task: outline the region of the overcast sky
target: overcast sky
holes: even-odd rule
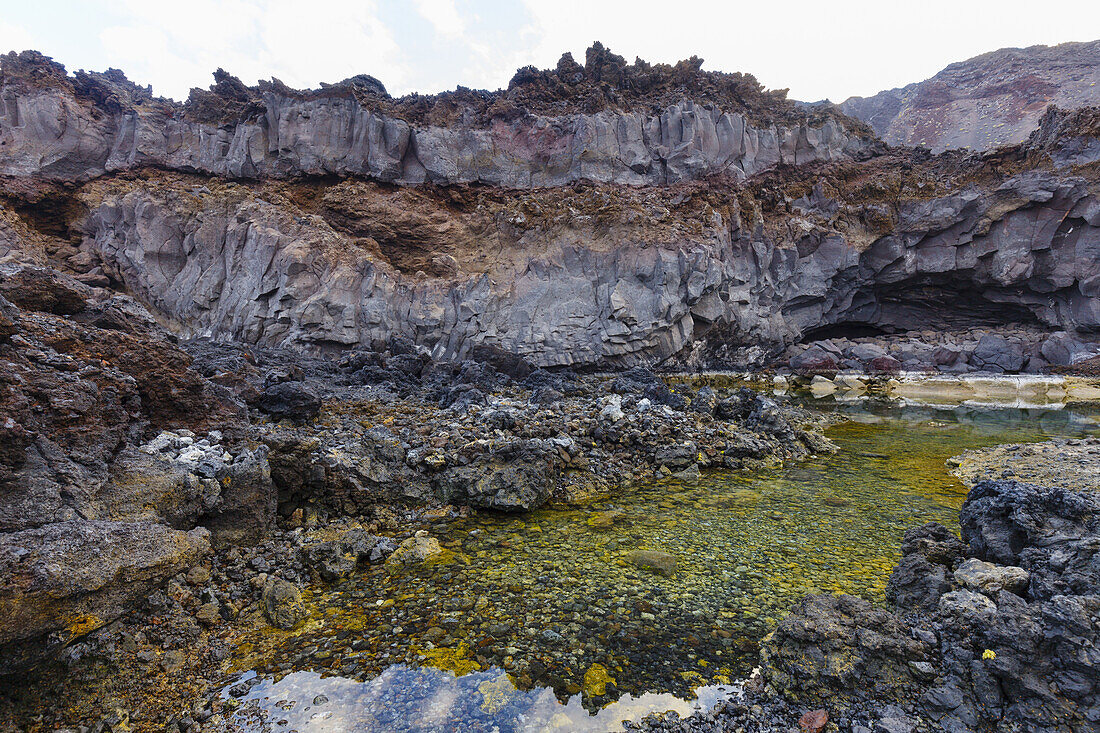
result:
[[[738,2],[553,0],[253,0],[0,0],[0,50],[36,49],[64,64],[71,71],[122,68],[133,81],[152,85],[156,94],[182,99],[193,86],[209,86],[213,70],[221,66],[250,84],[273,76],[294,87],[304,88],[365,72],[379,78],[393,95],[453,89],[457,85],[494,89],[505,86],[517,67],[529,64],[552,67],[565,50],[583,64],[584,49],[597,39],[628,59],[670,62],[696,54],[705,60],[704,69],[751,72],[768,88],[789,88],[791,97],[808,101],[865,95],[929,77],[951,62],[1003,47],[1100,39],[1100,0],[908,1],[845,2],[841,0]]]

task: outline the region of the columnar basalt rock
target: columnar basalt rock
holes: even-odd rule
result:
[[[414,123],[386,111],[379,99],[362,101],[354,85],[343,84],[312,92],[297,92],[273,82],[251,90],[236,82],[249,102],[233,108],[234,118],[211,120],[195,115],[190,107],[152,96],[124,80],[108,75],[87,75],[71,81],[57,64],[24,54],[4,57],[0,93],[6,102],[0,110],[1,174],[76,181],[136,167],[151,166],[239,178],[258,178],[309,175],[356,175],[387,182],[452,184],[476,182],[512,188],[564,185],[582,179],[635,185],[672,183],[722,173],[743,177],[776,165],[836,160],[864,154],[875,145],[864,129],[851,119],[847,130],[841,114],[818,121],[808,116],[788,122],[755,122],[747,113],[684,97],[656,110],[608,109],[593,113],[533,114],[456,122],[447,126]]]
[[[1028,170],[988,186],[968,186],[938,197],[897,202],[890,232],[876,237],[865,222],[877,205],[852,205],[817,192],[791,203],[798,227],[769,232],[739,207],[736,190],[594,189],[588,193],[596,211],[558,219],[552,206],[571,206],[550,192],[478,202],[480,213],[455,213],[444,195],[411,197],[360,184],[339,193],[382,202],[366,213],[345,211],[332,201],[317,215],[265,187],[205,190],[185,178],[161,178],[153,185],[124,182],[86,186],[80,197],[90,213],[74,227],[86,237],[81,249],[177,327],[178,333],[313,350],[355,347],[404,335],[429,348],[437,358],[459,358],[481,343],[515,353],[539,365],[585,364],[609,366],[655,363],[712,343],[779,349],[819,328],[856,323],[891,330],[962,327],[1028,319],[1053,330],[1092,331],[1099,328],[1100,199],[1087,179]],[[442,254],[416,262],[429,270],[449,250],[463,259],[434,277],[393,267],[418,247]],[[383,229],[375,220],[401,202],[418,208],[424,219]],[[602,215],[609,202],[621,210]]]
[[[393,100],[374,79],[359,78],[303,93],[273,81],[250,89],[221,71],[211,92],[195,90],[185,106],[154,98],[118,73],[65,75],[63,68],[31,53],[3,58],[0,173],[17,177],[16,198],[40,211],[36,226],[68,235],[64,258],[81,279],[128,288],[178,334],[326,352],[407,336],[440,359],[457,359],[483,346],[522,356],[533,364],[617,367],[668,361],[683,365],[748,366],[822,328],[858,324],[891,331],[1029,321],[1054,330],[1091,331],[1100,328],[1096,283],[1100,236],[1095,115],[1050,113],[1028,144],[988,157],[886,152],[858,124],[829,108],[800,108],[738,76],[699,71],[698,60],[665,69],[625,61],[596,46],[583,68],[565,59],[555,71],[520,70],[508,91]]]

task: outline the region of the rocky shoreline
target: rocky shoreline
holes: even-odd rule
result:
[[[1096,595],[1100,540],[1100,505],[1095,490],[1100,440],[1093,438],[1040,444],[1002,446],[969,453],[960,459],[960,472],[972,485],[961,513],[961,539],[937,523],[915,527],[905,533],[902,558],[891,575],[887,592],[889,607],[883,610],[852,596],[807,596],[762,644],[762,664],[738,699],[684,719],[655,715],[629,729],[654,731],[787,730],[819,731],[834,728],[855,733],[880,732],[1007,730],[1100,731],[1100,676],[1096,651],[1100,630],[1100,596]],[[990,471],[1044,482],[1045,486],[1003,478],[980,478]],[[1053,466],[1048,462],[1056,454],[1064,458]]]
[[[102,392],[101,374],[138,387],[125,418],[84,408],[84,420],[72,422],[72,398],[46,414],[30,412],[8,431],[50,456],[50,441],[85,439],[90,425],[120,435],[104,474],[84,477],[86,504],[65,487],[74,469],[45,472],[8,458],[8,485],[41,492],[55,482],[58,519],[0,534],[4,574],[22,580],[0,599],[12,624],[4,627],[5,672],[39,670],[0,702],[9,726],[37,727],[97,719],[79,730],[152,729],[169,722],[181,731],[221,730],[226,703],[211,694],[224,680],[224,661],[242,634],[258,627],[293,628],[305,619],[302,594],[346,578],[363,564],[426,560],[442,549],[408,530],[431,513],[444,518],[473,510],[526,511],[544,504],[584,503],[628,482],[670,476],[690,481],[711,467],[751,470],[833,449],[819,433],[823,418],[736,387],[672,384],[641,368],[606,376],[542,370],[504,353],[484,351],[477,360],[441,365],[416,346],[400,340],[333,359],[199,341],[177,345],[165,336],[158,347],[179,365],[175,372],[105,351],[112,339],[134,338],[134,349],[159,331],[135,303],[42,268],[8,265],[4,273],[7,348],[18,345],[22,378],[7,377],[8,385],[59,384]],[[1088,553],[1090,497],[1073,491],[1095,473],[1095,440],[985,450],[962,458],[959,473],[971,481],[992,476],[1002,482],[977,484],[964,510],[962,544],[932,526],[911,532],[890,586],[897,617],[854,598],[810,597],[764,642],[762,676],[749,683],[750,697],[689,721],[703,731],[732,721],[765,730],[819,702],[848,730],[914,730],[946,720],[962,731],[998,716],[1020,716],[1034,694],[1047,702],[1021,724],[1048,724],[1056,714],[1090,726],[1088,672],[1067,672],[1083,691],[1077,698],[1035,690],[1002,669],[998,708],[989,707],[988,661],[974,658],[978,638],[1007,666],[1014,655],[1059,670],[1064,658],[1031,648],[995,646],[1004,624],[1031,623],[1041,630],[1058,602],[1091,609],[1078,577],[1052,570],[1040,529],[1053,521],[1081,525],[1071,551]],[[990,518],[971,506],[980,499],[988,506],[1031,506],[1036,554],[1017,547],[1010,556],[976,546]],[[143,419],[140,406],[166,384],[215,406],[221,426]],[[95,343],[120,371],[74,366],[73,343]],[[1015,577],[1011,598],[970,581],[971,574]],[[1048,484],[1053,473],[1062,494],[1001,480],[1007,477]],[[1066,644],[1095,637],[1095,627],[1085,623]],[[1020,572],[1044,578],[1042,588],[1024,589]],[[931,680],[951,682],[948,690],[930,702]],[[828,673],[841,659],[857,665],[835,679]],[[149,684],[165,690],[161,702],[149,707]],[[58,338],[67,329],[87,329],[92,338]],[[1049,588],[1078,587],[1068,602]],[[880,641],[850,645],[873,628]],[[10,523],[18,520],[17,505],[5,504]],[[802,669],[808,658],[826,666]],[[25,717],[31,709],[55,718]],[[1055,467],[1044,475],[1028,466]],[[73,696],[74,679],[86,690]]]
[[[411,343],[395,340],[376,351],[359,350],[334,359],[204,342],[178,344],[132,301],[42,267],[5,264],[0,282],[4,323],[6,433],[25,449],[5,452],[0,569],[8,581],[0,593],[0,607],[13,622],[0,631],[4,675],[22,674],[35,665],[45,670],[41,690],[110,665],[178,682],[181,670],[214,669],[225,643],[199,640],[241,617],[288,623],[267,601],[293,599],[311,583],[339,581],[362,562],[380,561],[397,547],[421,506],[522,512],[549,503],[584,502],[630,482],[668,475],[690,481],[712,466],[749,470],[834,449],[820,433],[821,418],[746,390],[671,388],[649,370],[633,369],[610,377],[537,369],[507,354],[484,352],[481,360],[441,365]],[[27,714],[26,689],[8,684],[7,715]],[[170,395],[206,402],[174,405],[180,414],[204,414],[203,421],[179,419],[158,405]],[[70,445],[101,451],[86,457]],[[92,702],[95,717],[111,713]]]
[[[72,73],[35,51],[0,57],[0,688],[0,730],[221,732],[248,683],[222,696],[233,659],[248,658],[250,630],[286,636],[312,622],[311,597],[365,572],[433,568],[477,547],[477,535],[440,543],[431,522],[582,505],[637,483],[697,481],[710,468],[749,473],[834,450],[820,430],[832,419],[731,382],[672,378],[676,371],[751,370],[762,388],[845,398],[922,396],[918,373],[981,402],[980,379],[1026,403],[1032,393],[1063,403],[1100,400],[1100,194],[1100,108],[1048,109],[1027,141],[983,153],[891,148],[832,105],[798,105],[746,75],[704,72],[697,57],[675,65],[630,63],[596,43],[581,66],[567,53],[553,70],[520,69],[507,90],[392,99],[378,80],[363,74],[316,90],[293,90],[274,80],[249,87],[223,71],[183,104],[157,98],[118,71]],[[844,731],[1098,729],[1096,443],[1088,441],[965,455],[957,469],[973,486],[961,516],[962,540],[936,524],[911,529],[891,580],[889,609],[847,596],[808,596],[763,641],[761,670],[739,699],[685,721],[649,719],[649,728]],[[392,646],[394,660],[462,669],[500,663],[526,685],[544,684],[600,704],[618,693],[606,666],[586,665],[584,685],[517,657],[487,628],[467,654]],[[675,559],[632,539],[605,550],[639,584],[675,572]],[[712,627],[689,643],[755,648],[756,638]],[[612,627],[627,613],[657,619],[649,599],[598,610]],[[312,646],[298,657],[341,669],[329,646]],[[612,526],[620,515],[609,505],[585,518],[586,528]],[[447,610],[478,613],[491,603],[482,595]],[[564,641],[556,631],[530,629],[535,643]],[[432,638],[461,642],[441,619]]]
[[[304,617],[301,595],[398,553],[421,561],[440,549],[406,531],[432,510],[443,516],[474,510],[525,511],[546,503],[582,503],[631,481],[670,475],[689,481],[711,466],[750,470],[832,449],[819,432],[821,417],[773,402],[748,389],[668,384],[650,371],[636,369],[609,376],[541,370],[503,353],[483,352],[479,361],[440,365],[407,341],[329,359],[200,341],[175,346],[169,338],[161,347],[181,361],[180,373],[138,373],[133,382],[192,380],[191,392],[221,405],[222,429],[192,430],[179,424],[132,421],[89,503],[72,505],[77,517],[64,516],[71,492],[59,489],[59,520],[0,535],[5,575],[29,581],[4,593],[3,606],[18,623],[6,627],[4,661],[9,673],[37,663],[42,676],[4,701],[11,726],[35,724],[19,717],[81,678],[95,695],[77,697],[56,721],[95,718],[109,723],[88,730],[121,730],[111,716],[140,728],[175,719],[178,730],[219,730],[222,702],[211,697],[235,638],[256,626],[295,627]],[[984,561],[1009,562],[945,537],[943,529],[914,530],[890,585],[902,616],[893,617],[857,599],[809,598],[764,643],[763,677],[751,684],[776,693],[751,704],[732,703],[691,723],[749,721],[763,729],[817,699],[852,730],[895,718],[917,726],[933,714],[916,693],[958,661],[946,645],[964,640],[960,618],[978,612],[979,627],[965,626],[966,642],[991,631],[1002,601],[1015,624],[1025,612],[1042,624],[1051,592],[982,601],[957,573]],[[43,268],[7,266],[4,281],[19,303],[5,301],[10,345],[37,343],[42,355],[21,347],[26,373],[57,380],[70,373],[89,381],[99,373],[85,368],[59,372],[59,328],[102,329],[108,319],[119,339],[129,323],[115,312],[137,319],[141,307]],[[1006,456],[1049,451],[1065,459],[1058,467],[1062,487],[1095,470],[1095,441],[984,452],[983,466],[1012,465],[1017,478],[1043,482]],[[1038,503],[1037,513],[1052,511],[1045,489],[980,483],[970,501]],[[890,674],[909,675],[895,708],[885,709],[877,692],[859,699],[856,688],[873,690],[885,648],[896,656]],[[790,665],[805,658],[868,660],[842,681]],[[974,704],[974,677],[960,676],[964,708],[938,711],[973,726],[972,716],[995,714]],[[845,648],[859,628],[891,628],[874,650]],[[149,679],[177,692],[146,710]],[[972,544],[983,520],[964,507],[964,542]],[[39,435],[70,440],[88,430],[86,422]],[[990,472],[968,455],[959,470],[971,481]],[[66,480],[67,472],[38,472],[29,488]],[[912,628],[933,628],[941,646],[912,635]],[[44,416],[27,413],[21,429],[44,425]],[[11,465],[8,486],[26,474],[25,464]],[[93,414],[97,425],[116,430],[117,418]],[[940,596],[951,593],[965,608],[941,607]],[[1018,548],[1011,559],[1031,573],[1039,560],[1020,560]],[[191,714],[165,712],[204,700]],[[76,566],[86,569],[84,578],[66,577]],[[156,331],[145,318],[140,338]],[[103,705],[113,698],[125,716]]]

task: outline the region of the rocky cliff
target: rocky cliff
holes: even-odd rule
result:
[[[250,89],[222,72],[210,91],[196,91],[185,105],[155,99],[117,73],[69,75],[33,52],[4,58],[0,169],[9,177],[7,207],[43,240],[49,256],[87,283],[130,291],[178,335],[327,352],[409,337],[439,359],[461,359],[479,344],[520,355],[535,364],[618,367],[676,359],[685,364],[743,365],[827,329],[907,330],[919,326],[963,328],[1012,321],[1086,333],[1100,327],[1096,255],[1100,242],[1095,114],[1050,112],[1030,142],[985,156],[886,150],[857,123],[832,110],[805,111],[744,77],[699,71],[697,60],[670,67],[631,64],[595,46],[583,68],[566,56],[554,71],[520,70],[508,91],[391,99],[377,81],[363,76],[310,92],[292,91],[275,81]]]
[[[871,97],[851,97],[839,106],[844,112],[868,123],[887,142],[894,145],[923,145],[936,151],[966,147],[976,150],[985,150],[1026,140],[1049,104],[1071,109],[1100,103],[1100,41],[1002,49],[950,65],[931,78],[896,89],[883,91]]]
[[[700,98],[689,97],[690,87],[659,105],[655,94],[644,107],[622,95],[592,101],[590,87],[612,72],[596,59],[570,73],[565,58],[553,77],[521,69],[508,93],[485,95],[456,93],[435,98],[391,100],[378,82],[358,77],[314,91],[293,91],[275,80],[250,89],[221,71],[210,92],[196,91],[186,105],[151,97],[148,91],[129,83],[119,71],[68,77],[61,67],[31,52],[4,57],[0,116],[1,174],[64,180],[80,180],[146,165],[237,178],[290,177],[300,175],[351,175],[404,184],[477,182],[515,188],[563,185],[581,179],[638,185],[668,183],[722,173],[743,177],[778,164],[841,159],[872,146],[867,129],[840,114],[806,115],[777,97],[767,118],[755,113],[741,86],[763,95],[751,77],[700,90]],[[557,84],[564,99],[561,113],[540,102]],[[636,68],[613,62],[612,66],[622,76]],[[530,101],[530,85],[545,92]]]

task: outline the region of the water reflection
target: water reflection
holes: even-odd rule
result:
[[[673,710],[684,716],[701,707],[708,708],[739,693],[737,686],[708,686],[699,688],[691,702],[669,694],[644,693],[636,698],[628,694],[591,715],[583,708],[579,694],[562,704],[551,689],[518,690],[503,670],[493,669],[457,677],[443,670],[392,665],[372,680],[362,682],[340,677],[323,677],[313,672],[296,672],[276,681],[248,675],[224,690],[223,697],[239,697],[241,705],[228,719],[237,730],[263,732],[334,733],[388,731],[410,733],[492,732],[503,733],[590,733],[622,730],[622,721],[635,721],[652,712]]]

